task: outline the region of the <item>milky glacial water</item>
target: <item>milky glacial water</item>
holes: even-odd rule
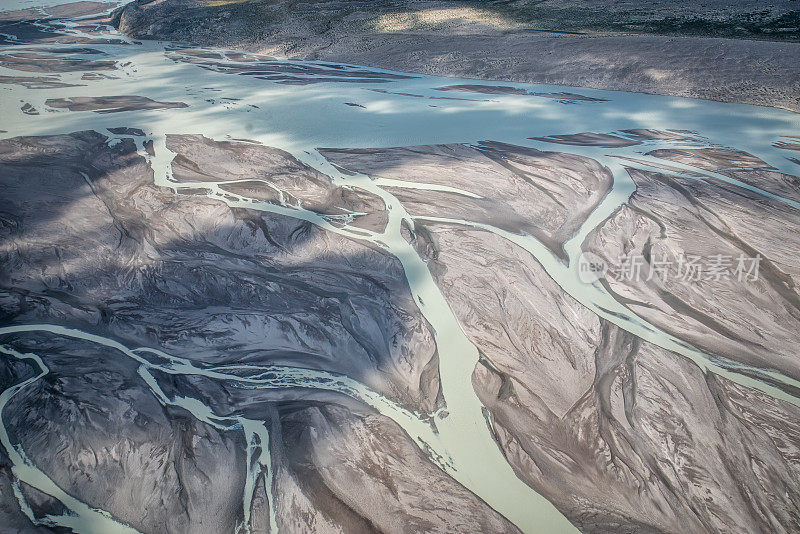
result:
[[[423,414],[412,413],[348,377],[292,367],[269,367],[205,369],[151,347],[127,347],[111,339],[51,324],[0,327],[0,334],[35,332],[98,344],[139,363],[139,375],[162,404],[182,407],[207,424],[242,431],[248,444],[248,471],[240,530],[246,533],[254,483],[262,471],[271,477],[268,428],[263,421],[217,415],[201,398],[171,398],[163,392],[150,370],[239,382],[253,388],[305,388],[334,390],[372,407],[399,424],[434,462],[525,532],[575,532],[573,527],[553,505],[518,479],[493,440],[470,379],[479,357],[420,257],[401,235],[401,222],[414,220],[384,187],[398,184],[394,181],[342,173],[316,151],[322,147],[363,148],[448,143],[476,143],[487,140],[584,155],[596,159],[614,172],[614,187],[565,247],[569,261],[563,261],[535,238],[464,220],[453,221],[496,233],[529,251],[565,291],[602,317],[644,339],[692,359],[705,370],[796,404],[799,400],[755,376],[769,376],[772,381],[800,387],[796,381],[770,370],[753,370],[706,355],[652,326],[613,299],[600,284],[583,284],[578,277],[576,260],[585,236],[626,201],[636,188],[622,167],[622,156],[657,164],[659,160],[641,154],[654,149],[686,146],[686,141],[651,140],[637,147],[607,148],[555,145],[528,138],[582,132],[607,132],[635,128],[691,130],[722,146],[733,146],[757,156],[780,171],[796,175],[800,167],[772,144],[783,136],[800,134],[800,117],[790,112],[767,108],[621,92],[431,77],[329,63],[258,59],[207,48],[221,55],[213,69],[175,60],[183,51],[172,43],[131,41],[104,28],[81,27],[81,21],[61,22],[62,31],[97,41],[79,45],[28,44],[0,47],[0,55],[35,51],[54,58],[114,60],[117,69],[96,73],[114,76],[83,80],[84,70],[47,75],[76,86],[33,90],[12,84],[0,87],[1,137],[56,134],[91,129],[109,136],[109,145],[121,138],[106,129],[123,126],[142,129],[147,137],[134,139],[154,170],[156,184],[174,189],[200,187],[209,189],[208,196],[231,205],[297,217],[352,239],[368,241],[395,255],[402,263],[414,300],[435,331],[446,410],[435,414],[435,428]],[[360,187],[382,197],[390,213],[386,230],[379,233],[332,224],[332,220],[300,206],[263,202],[225,192],[215,183],[174,182],[171,173],[172,153],[166,148],[166,134],[200,134],[215,140],[248,139],[288,151],[303,162],[330,176],[339,185]],[[59,499],[71,513],[45,520],[81,532],[131,531],[106,512],[92,509],[61,490],[25,456],[22,445],[13,442],[2,424],[0,442],[11,453],[15,477]],[[186,108],[100,114],[50,108],[46,99],[138,94],[161,102],[186,102]],[[333,81],[295,85],[227,72],[225,67],[259,66],[259,61],[286,69],[315,67],[316,73],[291,75],[309,83],[320,77]],[[602,102],[539,96],[441,92],[438,88],[456,84],[509,85],[536,93],[576,93]],[[48,373],[45,354],[22,354],[9,346],[2,349],[4,356],[33,362],[41,373],[0,394],[0,409],[21,390]],[[798,204],[718,174],[670,162],[671,166],[744,187],[797,209]],[[37,76],[42,74],[0,68],[2,76]],[[270,525],[276,527],[276,510],[282,503],[271,502]],[[447,187],[414,183],[416,189],[443,190]],[[156,156],[147,155],[143,144],[151,139]],[[23,112],[24,103],[38,110],[38,116]],[[648,169],[647,163],[625,161],[625,165]],[[29,510],[21,492],[16,492],[23,510]],[[107,37],[125,40],[124,44],[105,43]],[[97,54],[75,49],[88,47]]]
[[[65,0],[0,0],[0,13],[31,9],[42,11],[43,15],[47,13],[47,8],[66,4]],[[127,3],[131,0],[87,0],[92,3],[103,4],[108,4],[111,8]]]

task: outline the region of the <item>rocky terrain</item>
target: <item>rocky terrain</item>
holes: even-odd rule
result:
[[[514,233],[528,233],[535,236],[558,254],[563,254],[561,247],[608,192],[612,181],[611,173],[592,159],[568,154],[549,152],[488,141],[476,147],[457,145],[350,150],[322,149],[321,153],[332,162],[345,169],[365,174],[377,179],[397,180],[397,186],[387,182],[386,189],[399,199],[412,216],[444,217],[486,224]],[[429,184],[455,189],[438,191],[403,187],[402,182]]]
[[[152,173],[129,139],[110,149],[98,133],[84,132],[63,136],[2,141],[1,174],[7,202],[3,210],[3,322],[63,323],[122,340],[158,346],[206,365],[243,364],[289,364],[347,375],[422,413],[430,412],[440,402],[436,352],[428,326],[414,306],[396,260],[376,249],[360,245],[297,219],[227,208],[224,204],[154,187]],[[39,352],[51,372],[8,404],[4,421],[30,457],[49,459],[36,464],[68,492],[141,531],[233,531],[241,519],[244,444],[240,431],[221,432],[178,409],[162,408],[137,375],[137,363],[86,342],[35,335],[7,335],[2,339],[22,352]],[[428,525],[479,525],[485,531],[514,531],[512,527],[424,458],[392,421],[359,406],[341,395],[312,395],[291,389],[260,395],[228,390],[228,386],[185,383],[165,375],[163,389],[185,395],[197,390],[219,415],[251,412],[270,424],[277,496],[284,504],[277,526],[293,530],[350,531],[364,528],[402,532]],[[289,172],[300,189],[291,193],[310,203],[335,193],[327,179],[306,169],[285,153],[245,143],[212,144],[199,136],[175,138],[170,146],[177,151],[175,177],[190,180],[192,157],[210,173],[228,157],[260,159],[258,166],[226,166],[234,176],[238,168],[274,182],[257,182],[268,192]],[[252,512],[254,524],[264,523],[270,498],[262,476]],[[11,360],[2,359],[6,387],[16,383],[26,372]],[[37,518],[49,513],[51,499],[27,499]],[[355,483],[376,498],[373,504],[356,499],[346,490]]]
[[[800,371],[795,356],[799,330],[800,164],[796,114],[781,110],[564,87],[478,81],[507,69],[510,80],[528,79],[532,47],[552,43],[563,54],[602,43],[675,43],[674,60],[698,43],[718,43],[726,59],[698,57],[697,77],[717,66],[718,77],[698,85],[674,70],[684,85],[657,84],[662,93],[717,91],[710,96],[792,108],[795,65],[775,47],[793,50],[791,4],[779,2],[755,16],[753,4],[685,6],[676,21],[658,4],[644,14],[625,3],[589,2],[581,18],[560,2],[307,3],[167,0],[132,4],[116,14],[120,28],[137,36],[233,43],[238,50],[134,40],[107,27],[106,5],[89,2],[2,14],[0,37],[0,175],[0,531],[26,533],[522,532],[789,533],[800,531]],[[440,72],[468,71],[472,79],[444,79],[347,64],[276,59],[292,50],[300,55]],[[615,63],[607,78],[628,84],[651,57],[644,52],[632,63]],[[763,69],[760,91],[718,83]],[[711,31],[779,40],[783,42],[708,40]],[[738,46],[767,60],[741,64],[729,52]],[[424,55],[448,49],[440,63]],[[619,34],[622,30],[670,35]]]
[[[384,393],[415,408],[432,411],[437,396],[436,353],[427,324],[413,304],[398,261],[379,250],[319,229],[307,221],[228,207],[192,194],[192,189],[179,196],[153,185],[153,175],[129,138],[110,149],[101,134],[86,132],[43,139],[19,138],[3,142],[3,178],[6,197],[4,283],[10,292],[4,311],[6,319],[61,323],[63,314],[105,325],[103,332],[120,339],[150,340],[153,345],[209,363],[286,363],[301,357],[304,368],[319,366],[382,388],[386,377],[394,375],[392,390]],[[243,142],[212,145],[200,136],[170,138],[168,146],[177,151],[173,174],[179,180],[192,180],[192,166],[214,174],[215,180],[243,180],[239,167],[271,183],[257,182],[267,194],[280,189],[282,177],[290,176],[297,187],[285,193],[313,204],[337,195],[328,178],[306,168],[287,154]],[[59,311],[67,294],[75,312]],[[367,197],[356,208],[377,207]],[[265,336],[273,341],[266,351],[260,342]],[[36,305],[28,300],[38,294],[46,295]],[[51,240],[47,248],[34,245],[44,239]],[[237,167],[224,159],[237,158]]]
[[[425,198],[410,189],[395,193],[419,219],[409,237],[424,257],[465,331],[484,357],[472,380],[492,419],[495,436],[518,475],[553,502],[582,530],[595,533],[633,529],[662,532],[792,532],[800,517],[796,504],[765,488],[777,481],[778,492],[798,490],[797,447],[797,408],[763,396],[748,396],[745,388],[701,371],[694,364],[635,337],[592,314],[562,290],[527,251],[486,230],[472,229],[470,224],[425,222],[428,215],[482,223],[481,209],[461,210],[458,200],[444,201],[426,191]],[[754,252],[745,240],[787,244],[763,255],[763,279],[748,285],[735,280],[675,282],[662,289],[659,282],[606,281],[618,299],[655,324],[712,353],[797,376],[793,348],[797,330],[793,271],[791,226],[798,221],[795,209],[750,196],[745,191],[672,176],[644,181],[647,173],[631,170],[638,188],[631,201],[588,237],[584,247],[614,264],[622,253],[642,252],[648,263],[658,255]],[[323,152],[348,169],[381,177],[397,174],[409,181],[454,183],[457,175],[466,193],[481,193],[486,184],[470,177],[494,175],[485,169],[475,172],[477,158],[489,167],[495,158],[464,147],[429,147]],[[520,165],[515,176],[527,176],[531,190],[549,192],[562,201],[545,211],[525,210],[526,223],[541,230],[553,224],[560,228],[587,203],[563,192],[570,172],[565,154],[527,152],[547,157],[550,171],[559,173],[560,181]],[[584,185],[605,172],[597,166],[580,170]],[[509,168],[520,148],[502,146]],[[503,179],[493,178],[494,198],[502,198]],[[722,220],[753,236],[739,238]],[[403,152],[422,155],[404,165]],[[383,171],[388,153],[396,165]],[[663,190],[665,182],[675,188],[670,196]],[[441,197],[456,199],[457,193],[441,193]],[[742,488],[732,495],[727,488]]]
[[[606,259],[617,268],[621,257],[638,252],[651,261],[644,269],[652,269],[657,261],[673,264],[673,276],[647,275],[638,281],[610,279],[610,288],[641,316],[707,351],[750,363],[761,361],[756,366],[777,369],[792,377],[800,376],[793,347],[796,334],[800,299],[796,291],[797,265],[790,251],[797,246],[795,209],[736,188],[651,172],[630,171],[638,189],[629,202],[589,236],[584,247]],[[735,271],[739,257],[760,257],[758,279],[743,284],[737,276],[720,276],[707,272],[688,277],[676,277],[679,257],[699,256],[706,257],[721,256]],[[782,242],[786,248],[761,252],[769,242]],[[756,317],[751,316],[752,308],[762,310]]]
[[[798,408],[709,374],[682,357],[641,340],[593,314],[559,287],[529,252],[471,223],[536,235],[557,252],[611,184],[608,170],[590,158],[488,142],[474,147],[455,145],[366,150],[326,149],[320,152],[340,168],[382,180],[418,222],[402,231],[424,259],[465,333],[482,354],[472,382],[490,418],[494,438],[519,477],[552,502],[583,532],[603,532],[634,528],[647,531],[790,532],[798,525]],[[277,205],[300,204],[321,215],[364,214],[342,224],[382,231],[382,200],[333,185],[329,178],[282,151],[250,142],[213,142],[201,136],[167,136],[178,193],[153,185],[153,176],[130,137],[110,148],[101,134],[82,132],[69,135],[3,140],[0,173],[8,202],[3,211],[3,310],[5,323],[58,323],[135,344],[155,346],[205,366],[288,365],[349,376],[416,412],[431,413],[440,405],[437,353],[428,324],[413,304],[399,266],[388,254],[295,218],[230,207],[201,194],[203,182]],[[233,531],[241,524],[247,445],[241,432],[202,422],[175,405],[160,406],[137,371],[138,363],[113,350],[84,341],[35,333],[4,335],[3,343],[41,356],[49,372],[10,400],[3,421],[13,439],[63,490],[142,532]],[[272,522],[288,531],[429,531],[515,531],[512,526],[428,461],[395,423],[343,394],[301,387],[254,391],[203,376],[152,373],[166,398],[198,398],[218,416],[264,419],[270,435],[271,468],[254,481],[249,521],[254,531],[269,531],[272,500],[279,503]],[[611,290],[650,322],[712,352],[798,376],[792,357],[795,307],[789,224],[797,220],[790,208],[755,198],[731,203],[731,187],[631,170],[638,192],[583,245],[611,262],[621,248],[646,247],[650,258],[660,253],[749,251],[746,239],[721,221],[760,231],[780,229],[765,258],[764,279],[752,286],[691,283],[670,287],[609,281]],[[20,491],[35,518],[57,513],[62,504],[23,483]],[[33,374],[21,360],[2,359],[6,388]],[[26,524],[7,489],[3,508],[10,524]],[[446,185],[453,191],[426,191],[417,184]],[[741,217],[757,213],[762,225],[757,229]],[[703,309],[675,304],[694,301],[702,294]],[[752,321],[764,335],[752,340]]]
[[[766,4],[757,1],[723,2],[708,0],[680,4],[598,0],[576,4],[560,0],[533,1],[521,0],[483,2],[435,0],[393,2],[321,0],[302,2],[275,0],[234,1],[162,0],[131,3],[118,13],[116,23],[122,32],[138,38],[155,38],[240,49],[302,59],[332,61],[434,75],[564,85],[674,95],[779,107],[799,111],[800,72],[794,59],[800,54],[800,20],[795,2],[788,0]]]

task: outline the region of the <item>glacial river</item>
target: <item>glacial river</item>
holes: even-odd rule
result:
[[[208,425],[243,431],[248,445],[248,473],[242,510],[248,518],[253,485],[262,471],[271,477],[269,433],[264,421],[218,416],[200,399],[168,396],[150,372],[205,376],[219,381],[236,381],[252,388],[310,388],[337,391],[365,403],[398,423],[435,463],[525,532],[572,532],[577,531],[557,509],[517,478],[495,443],[470,379],[479,357],[421,259],[401,234],[401,222],[413,220],[397,199],[381,187],[387,184],[363,175],[343,174],[316,151],[321,147],[363,148],[448,143],[473,143],[489,140],[589,156],[613,171],[614,187],[565,247],[569,261],[562,260],[535,238],[468,221],[457,221],[499,234],[530,252],[565,291],[600,316],[646,340],[690,358],[707,371],[800,405],[800,401],[771,384],[782,383],[800,388],[800,383],[771,370],[745,369],[739,364],[711,358],[641,319],[617,301],[599,283],[585,284],[578,278],[577,259],[584,237],[628,199],[636,187],[621,164],[646,169],[664,163],[641,152],[685,146],[686,141],[652,140],[641,146],[610,148],[553,145],[528,138],[580,132],[609,132],[634,128],[691,130],[721,145],[743,149],[785,173],[797,174],[800,167],[773,145],[779,138],[800,133],[800,116],[783,110],[670,97],[563,87],[438,78],[337,64],[270,59],[205,48],[209,61],[172,43],[132,41],[106,27],[79,28],[80,20],[45,23],[48,27],[92,41],[75,45],[23,43],[0,46],[0,56],[33,51],[43,60],[42,74],[0,67],[0,76],[45,76],[71,86],[30,89],[17,85],[3,85],[0,94],[1,137],[60,134],[89,129],[108,135],[110,145],[122,137],[107,130],[121,126],[142,129],[146,137],[132,137],[154,170],[156,184],[173,189],[203,187],[208,196],[236,207],[267,211],[307,220],[329,231],[377,245],[400,259],[418,307],[435,331],[446,410],[436,414],[435,429],[426,418],[401,407],[350,378],[306,369],[272,366],[207,369],[154,348],[125,346],[115,340],[50,324],[0,326],[0,334],[36,332],[99,344],[139,363],[139,375],[162,404],[180,406]],[[213,183],[175,182],[171,174],[172,153],[166,148],[166,134],[201,134],[214,140],[249,139],[287,151],[344,186],[358,186],[383,198],[390,217],[385,231],[378,233],[332,224],[331,219],[296,205],[279,205],[230,194]],[[38,521],[83,532],[134,532],[132,528],[68,495],[41,471],[0,423],[0,443],[8,451],[16,478],[60,500],[69,512]],[[111,96],[136,94],[156,101],[186,103],[186,108],[98,113],[53,108],[44,103],[49,99]],[[45,354],[25,354],[6,344],[0,350],[5,357],[30,360],[40,373],[0,393],[0,411],[13,396],[48,373]],[[53,74],[44,65],[45,58],[114,61],[114,69],[88,72],[79,68]],[[529,94],[491,94],[443,92],[439,88],[455,84],[511,85]],[[672,166],[737,185],[800,209],[796,203],[718,174],[669,162]],[[23,510],[34,518],[20,490],[15,492]],[[147,141],[153,141],[154,156],[144,150]],[[275,503],[269,523],[275,530]],[[415,188],[438,188],[414,183]]]

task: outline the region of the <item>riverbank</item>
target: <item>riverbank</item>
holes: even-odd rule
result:
[[[183,0],[164,0],[146,3],[131,3],[118,12],[115,23],[121,31],[137,38],[176,40],[309,60],[331,61],[433,75],[563,85],[690,97],[767,106],[800,112],[800,45],[797,28],[791,25],[798,12],[790,10],[791,2],[780,2],[756,15],[747,2],[722,8],[710,2],[693,2],[691,7],[634,9],[624,3],[591,2],[581,18],[567,8],[526,6],[523,2],[479,3],[443,1],[377,2],[246,2]]]
[[[33,22],[0,24],[0,112],[0,184],[6,201],[0,214],[0,524],[13,531],[143,532],[573,532],[732,533],[795,532],[800,511],[800,366],[797,361],[800,207],[799,149],[800,115],[781,110],[631,93],[421,76],[340,64],[283,60],[217,48],[128,39],[107,27],[106,5],[85,4],[35,10]],[[581,275],[583,259],[598,260],[607,276],[591,284]],[[403,18],[387,20],[384,29],[403,32]]]

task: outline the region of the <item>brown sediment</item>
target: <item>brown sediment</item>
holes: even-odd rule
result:
[[[17,52],[13,53],[0,55],[0,66],[13,70],[37,72],[64,72],[106,70],[116,70],[116,63],[111,60],[94,60],[64,57],[55,57],[51,54],[32,52]]]
[[[29,89],[45,89],[63,87],[77,87],[82,85],[80,84],[73,84],[61,82],[59,78],[55,76],[29,77],[17,76],[0,76],[0,84],[14,84],[23,86]]]
[[[595,146],[612,148],[639,145],[639,141],[628,139],[610,134],[606,134],[587,132],[582,133],[565,135],[554,135],[546,137],[534,137],[529,139],[552,143],[579,146]]]
[[[460,219],[491,225],[515,233],[527,232],[537,237],[559,256],[564,256],[562,246],[607,192],[612,182],[611,172],[592,159],[555,152],[544,152],[530,148],[494,142],[484,142],[474,147],[460,144],[368,149],[319,149],[320,153],[341,168],[375,177],[452,187],[465,193],[432,190],[394,185],[387,188],[401,201],[412,216]]]
[[[45,104],[50,107],[58,109],[67,109],[71,111],[92,111],[98,113],[113,113],[138,110],[152,110],[182,108],[189,106],[182,102],[159,102],[146,97],[134,95],[121,95],[119,96],[85,97],[76,97],[52,99],[46,99]]]

